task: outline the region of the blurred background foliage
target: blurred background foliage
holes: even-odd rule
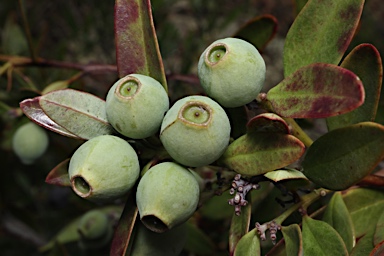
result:
[[[15,115],[9,115],[8,107],[1,106],[0,133],[0,247],[1,255],[40,255],[36,248],[45,243],[67,223],[84,212],[96,206],[78,197],[70,189],[49,185],[44,182],[49,171],[59,163],[69,157],[81,142],[49,132],[50,145],[46,154],[32,165],[23,165],[11,150],[10,140],[15,129],[28,120],[17,115],[18,104],[21,100],[35,96],[48,85],[56,81],[65,80],[77,74],[78,70],[67,68],[37,67],[25,67],[14,70],[11,77],[1,67],[10,55],[31,57],[19,4],[23,4],[31,34],[33,51],[36,56],[49,60],[85,65],[92,64],[115,65],[114,31],[113,27],[114,1],[78,0],[1,0],[0,8],[0,100],[15,111]],[[282,54],[285,36],[296,15],[294,1],[288,0],[273,1],[267,0],[152,0],[153,14],[159,42],[170,89],[171,101],[188,94],[202,92],[195,76],[198,58],[203,50],[214,40],[233,35],[238,28],[248,20],[262,14],[272,14],[278,19],[278,30],[276,36],[264,50],[263,55],[267,65],[267,79],[264,91],[276,84],[283,78],[282,61]],[[373,43],[382,54],[384,50],[384,7],[381,0],[367,0],[359,30],[349,49],[361,43]],[[118,78],[115,71],[86,74],[71,84],[72,88],[89,91],[103,98],[111,85]],[[206,227],[207,233],[225,251],[226,249],[225,238],[229,223],[224,223],[220,220],[212,220]],[[384,123],[384,101],[382,100],[377,122]],[[275,194],[270,194],[263,202],[270,203]],[[202,211],[202,215],[210,215],[209,205]],[[268,216],[262,216],[260,212],[258,218],[269,220]],[[230,215],[233,209],[228,207]]]

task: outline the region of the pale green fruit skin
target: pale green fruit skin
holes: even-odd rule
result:
[[[175,227],[168,231],[163,233],[157,233],[150,230],[146,228],[143,224],[139,223],[137,228],[137,232],[133,242],[131,256],[139,256],[143,255],[148,256],[178,256],[183,249],[187,239],[187,228],[185,224]]]
[[[223,108],[216,101],[204,96],[188,96],[177,101],[166,114],[161,127],[160,138],[166,150],[172,158],[181,164],[191,167],[196,167],[210,164],[219,158],[223,154],[229,143],[231,129],[229,120]],[[211,109],[210,119],[206,124],[201,125],[189,122],[181,117],[183,106],[187,106],[194,102],[197,104],[206,105]]]
[[[44,128],[41,127],[34,123],[30,122],[19,127],[15,133],[12,139],[12,146],[15,153],[20,159],[24,164],[31,164],[38,158],[44,154],[48,147],[49,143],[49,139],[47,133]]]
[[[214,99],[223,106],[229,108],[238,107],[249,103],[255,99],[262,89],[265,80],[266,68],[265,63],[259,52],[253,45],[243,40],[235,38],[225,38],[213,42],[201,55],[198,64],[198,74],[201,84],[208,96]],[[225,47],[225,54],[218,60],[210,61],[210,54],[215,47]]]
[[[141,139],[149,137],[158,131],[165,113],[169,108],[169,101],[167,93],[161,84],[151,77],[138,74],[131,74],[117,81],[110,89],[106,98],[106,109],[107,119],[118,132],[130,138],[137,139]],[[136,93],[124,96],[120,92],[120,88],[125,82],[131,80],[137,81],[138,86]]]
[[[75,152],[70,160],[68,172],[72,188],[78,195],[91,201],[102,202],[110,201],[125,195],[132,187],[139,176],[140,168],[137,154],[128,142],[118,137],[110,135],[103,135],[91,139],[82,144]],[[83,179],[88,185],[88,187],[81,186]]]
[[[156,165],[150,168],[141,179],[137,188],[136,197],[137,204],[141,221],[146,227],[155,232],[161,233],[169,230],[178,225],[182,224],[192,216],[197,207],[199,199],[199,185],[194,176],[189,170],[173,162],[165,162]]]

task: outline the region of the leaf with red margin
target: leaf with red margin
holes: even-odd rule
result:
[[[135,73],[146,75],[158,80],[167,91],[167,86],[163,64],[159,48],[153,20],[150,0],[116,0],[115,5],[115,31],[116,53],[117,64],[119,77],[123,77],[130,74]]]
[[[382,243],[377,244],[370,254],[370,256],[380,256],[384,255],[384,241],[380,242]]]
[[[270,42],[275,35],[277,31],[277,26],[278,22],[274,15],[266,14],[261,16],[256,17],[248,21],[241,27],[238,30],[233,37],[239,38],[247,41],[254,45],[259,51],[262,51],[266,45]]]
[[[324,118],[348,112],[360,106],[364,101],[365,94],[363,85],[360,79],[352,72],[336,65],[321,63],[316,63],[301,68],[267,92],[267,98],[270,102],[275,112],[281,116],[293,118]]]
[[[352,39],[358,25],[363,8],[364,0],[310,0],[303,8],[297,16],[288,33],[285,42],[283,59],[284,67],[284,76],[287,77],[300,68],[307,65],[320,62],[334,64],[338,64],[348,47]]]
[[[49,117],[46,114],[42,109],[39,102],[40,98],[40,96],[32,99],[27,99],[25,100],[20,103],[20,107],[24,114],[30,119],[41,126],[47,129],[67,137],[78,139],[83,139],[70,132],[55,122]]]
[[[287,134],[290,134],[290,130],[287,123],[284,120],[284,119],[277,115],[273,113],[264,113],[256,116],[251,119],[247,124],[247,131],[248,133],[253,132],[275,132]]]
[[[71,186],[68,171],[69,166],[70,158],[68,158],[60,163],[51,170],[47,176],[45,182],[49,184],[61,186]]]

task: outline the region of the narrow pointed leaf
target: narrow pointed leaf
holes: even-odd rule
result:
[[[277,115],[273,113],[264,113],[256,116],[251,119],[247,124],[247,132],[276,132],[280,133],[289,134],[290,132],[288,125],[284,120],[284,119]]]
[[[382,243],[377,244],[370,254],[370,256],[380,256],[384,255],[384,241],[380,242]]]
[[[337,231],[343,240],[349,253],[355,245],[355,238],[353,225],[351,217],[349,212],[342,198],[341,193],[335,192],[327,206],[326,210],[323,217],[323,221],[327,222],[330,225]]]
[[[370,229],[374,229],[378,222],[379,217],[384,210],[384,192],[381,191],[362,188],[358,188],[347,191],[343,196],[344,201],[350,213],[355,230],[355,234],[357,238],[358,238],[367,233]]]
[[[150,0],[116,0],[115,5],[115,35],[117,64],[119,77],[123,77],[130,74],[135,73],[146,75],[158,80],[164,87],[167,91],[167,87],[164,69],[155,31],[152,15]]]
[[[297,16],[288,33],[285,42],[283,60],[285,78],[298,69],[309,64],[320,62],[334,64],[338,64],[348,47],[357,27],[363,8],[364,0],[341,0],[337,1],[331,0],[310,0]]]
[[[305,176],[313,182],[322,187],[334,190],[343,190],[355,184],[369,174],[373,169],[384,157],[384,126],[371,122],[361,123],[342,128],[337,129],[327,133],[314,142],[309,148],[302,164]]]
[[[365,121],[374,121],[375,119],[379,101],[383,74],[382,63],[380,54],[374,46],[370,44],[361,44],[353,49],[351,53],[345,58],[340,67],[342,67],[352,71],[360,78],[363,83],[365,92],[365,99],[364,104],[352,111],[344,114],[328,118],[327,120],[328,129],[330,130]]]
[[[42,109],[52,120],[72,133],[84,139],[90,139],[97,136],[109,134],[113,134],[114,130],[107,120],[105,108],[105,101],[91,94],[71,89],[64,89],[51,92],[40,97],[39,102]]]
[[[250,20],[246,23],[235,33],[233,37],[236,37],[247,41],[254,45],[260,52],[275,35],[277,31],[277,20],[273,15],[267,14],[261,16],[256,17]]]
[[[259,175],[280,168],[284,167],[294,162],[300,158],[304,152],[305,145],[295,137],[291,135],[285,134],[262,132],[254,132],[242,136],[230,144],[220,160],[221,162],[238,173],[245,175]]]
[[[285,242],[286,251],[287,255],[298,256],[302,256],[303,254],[303,248],[302,235],[301,230],[298,224],[291,224],[291,225],[284,227],[281,229]]]
[[[277,170],[269,172],[264,174],[264,176],[271,180],[275,181],[273,182],[278,182],[284,180],[300,179],[304,179],[307,180],[307,177],[300,171],[293,169],[288,169],[284,170]]]
[[[46,178],[45,182],[49,184],[61,186],[71,186],[69,177],[68,170],[70,159],[71,158],[68,158],[60,163],[50,171]]]
[[[267,97],[276,113],[284,117],[299,118],[322,118],[336,115],[348,112],[360,106],[364,101],[364,89],[361,80],[355,74],[348,70],[334,65],[321,63],[316,63],[301,68],[267,92]]]
[[[238,256],[248,255],[257,256],[261,255],[260,242],[260,240],[258,236],[256,228],[254,228],[249,232],[242,237],[238,243],[236,247],[233,255]]]
[[[302,235],[303,239],[303,254],[306,255],[327,256],[332,255],[334,256],[343,255],[341,256],[348,255],[348,252],[342,239],[335,229],[334,229],[327,223],[319,220],[315,220],[307,216],[304,216],[303,221]]]
[[[375,228],[374,239],[374,245],[376,245],[384,241],[384,212],[382,212],[379,218]]]
[[[356,256],[369,255],[372,250],[374,249],[373,238],[373,230],[370,230],[370,231],[358,240],[350,255],[351,256]]]
[[[41,97],[36,97],[32,99],[27,99],[23,101],[20,103],[20,107],[24,114],[30,119],[45,128],[62,135],[68,137],[77,139],[81,139],[80,137],[70,132],[66,129],[55,122],[49,117],[47,115],[42,109],[39,102],[40,98]]]

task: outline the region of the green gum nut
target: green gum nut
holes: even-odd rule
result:
[[[231,108],[241,106],[254,100],[260,92],[263,86],[265,79],[266,67],[263,59],[257,49],[251,44],[243,40],[235,38],[225,38],[213,42],[201,55],[198,64],[198,75],[201,84],[208,96],[214,99],[223,106]]]
[[[139,176],[140,168],[137,154],[128,142],[118,137],[110,135],[103,135],[91,139],[82,144],[75,152],[70,160],[68,172],[72,188],[77,195],[86,199],[97,202],[105,202],[113,200],[123,196],[132,188]]]
[[[133,242],[131,255],[136,256],[136,255],[155,256],[178,256],[183,249],[187,239],[187,228],[185,224],[175,227],[168,231],[163,233],[157,233],[150,230],[143,225],[144,224],[139,223],[137,230],[136,236]]]
[[[155,134],[159,129],[165,113],[169,108],[169,101],[167,93],[161,84],[154,79],[148,76],[137,74],[131,74],[117,81],[110,89],[106,98],[106,109],[107,119],[118,132],[130,138],[137,139],[143,139]]]
[[[43,155],[48,147],[49,139],[46,130],[34,123],[30,122],[19,127],[16,131],[12,139],[12,146],[15,153],[24,164],[32,164],[38,158]]]
[[[189,170],[173,162],[165,162],[156,165],[149,169],[141,179],[137,188],[136,197],[137,204],[141,221],[146,227],[154,232],[161,233],[165,232],[187,221],[193,214],[197,207],[199,199],[199,185],[194,176]]]
[[[179,163],[191,167],[196,167],[210,164],[217,160],[224,152],[227,147],[229,142],[231,129],[229,120],[223,108],[216,101],[204,96],[188,96],[176,102],[165,115],[161,128],[160,135],[160,139],[170,156]]]

